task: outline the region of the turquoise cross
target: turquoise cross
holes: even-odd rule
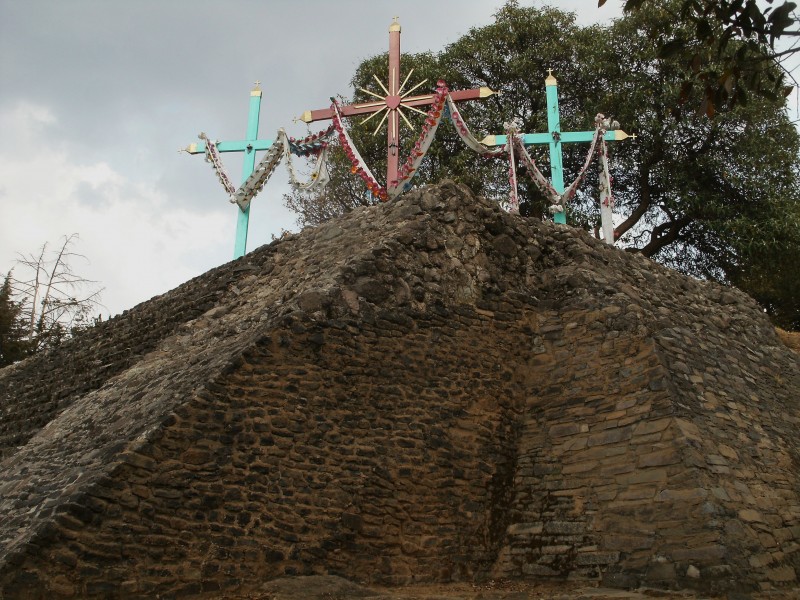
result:
[[[255,167],[256,152],[270,149],[274,140],[258,140],[258,130],[262,92],[257,81],[250,95],[249,113],[245,140],[220,142],[216,146],[219,153],[230,152],[244,152],[244,161],[242,175],[243,184],[253,172]],[[250,209],[249,205],[245,210],[239,207],[234,252],[234,260],[244,255],[246,251]],[[190,144],[185,150],[191,154],[205,154],[206,148],[205,142]]]
[[[526,146],[537,144],[549,144],[551,175],[551,182],[554,189],[562,195],[565,189],[564,185],[561,147],[562,143],[590,143],[594,137],[596,131],[562,132],[560,126],[557,86],[557,80],[552,74],[552,69],[548,69],[548,76],[545,81],[546,89],[548,125],[548,133],[523,134],[523,142]],[[506,144],[506,135],[489,135],[481,142],[488,146],[501,146]],[[603,138],[607,141],[617,141],[632,137],[620,130],[608,130]],[[554,215],[554,222],[566,224],[566,212],[559,212]]]

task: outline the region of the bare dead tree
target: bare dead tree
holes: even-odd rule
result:
[[[88,260],[85,256],[71,250],[78,239],[78,235],[74,233],[64,237],[58,246],[51,251],[47,242],[35,253],[18,255],[16,271],[22,274],[11,279],[11,286],[17,301],[21,304],[26,330],[26,335],[34,352],[57,344],[77,331],[91,323],[95,311],[101,306],[100,299],[102,288],[97,289],[97,282],[84,278],[75,272],[73,265],[77,259]]]

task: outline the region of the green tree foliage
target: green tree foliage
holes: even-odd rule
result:
[[[755,92],[762,96],[773,99],[788,95],[793,87],[786,85],[787,72],[783,69],[769,68],[785,58],[800,51],[800,47],[791,44],[783,48],[776,48],[776,42],[782,39],[792,40],[800,35],[795,2],[767,0],[759,6],[758,0],[682,0],[672,3],[650,0],[626,0],[624,6],[627,11],[668,7],[668,13],[665,17],[669,23],[682,22],[690,25],[680,32],[661,40],[659,51],[661,56],[671,59],[677,52],[689,56],[683,61],[686,77],[683,88],[687,92],[694,87],[702,88],[701,102],[695,106],[712,118],[717,109],[747,103],[748,92]],[[686,92],[680,99],[684,103],[690,99]],[[603,6],[607,0],[599,0],[598,6]]]
[[[10,272],[5,278],[3,284],[0,288],[0,367],[11,364],[25,357],[28,351],[28,345],[25,339],[25,332],[21,317],[21,306],[12,299],[11,276]]]
[[[503,124],[514,118],[527,133],[547,131],[544,79],[551,68],[558,79],[562,131],[591,129],[597,112],[611,116],[639,138],[611,144],[616,214],[623,216],[616,229],[624,246],[688,274],[736,284],[755,295],[774,314],[791,313],[792,283],[796,278],[790,270],[777,271],[780,259],[800,249],[800,140],[784,109],[784,99],[757,96],[711,119],[679,108],[681,97],[701,105],[706,91],[684,86],[684,64],[697,49],[691,48],[660,59],[660,48],[672,37],[691,33],[692,21],[673,19],[682,0],[675,0],[655,6],[645,5],[609,26],[578,27],[572,14],[549,8],[524,8],[510,1],[496,13],[494,23],[470,31],[438,55],[404,55],[403,69],[416,68],[412,80],[444,78],[453,89],[487,86],[503,94],[461,105],[462,114],[476,135],[503,133]],[[463,147],[450,126],[443,123],[415,182],[419,184],[448,177],[467,184],[477,193],[501,200],[508,196],[507,160],[485,160]],[[327,197],[347,198],[346,205],[333,206],[325,217],[371,201],[355,177],[348,179],[348,160],[341,155],[333,164],[334,180]],[[362,125],[353,119],[350,135],[375,174],[385,173],[385,129],[373,136],[375,119]],[[597,187],[587,183],[568,209],[569,223],[595,232],[600,224]],[[546,201],[520,170],[521,214],[536,217],[546,214]],[[575,177],[588,151],[588,144],[564,144],[564,173],[567,183]],[[353,86],[369,88],[373,73],[385,77],[387,56],[366,60],[355,73]],[[548,163],[546,147],[530,149],[543,171]],[[402,160],[417,135],[404,130]],[[336,185],[337,177],[350,182],[345,188]],[[359,91],[353,101],[368,99]],[[706,60],[713,61],[713,52],[707,49]],[[306,218],[306,225],[320,221]],[[591,173],[586,182],[597,181]]]
[[[703,87],[687,89],[683,77],[683,66],[695,50],[689,47],[667,59],[657,59],[660,45],[671,35],[689,34],[692,23],[676,27],[669,2],[664,7],[643,7],[610,27],[612,46],[601,60],[608,95],[603,104],[614,107],[616,119],[641,134],[636,143],[616,147],[616,205],[627,218],[617,227],[630,247],[688,274],[736,284],[759,300],[783,327],[798,327],[797,289],[799,276],[784,261],[800,251],[800,142],[797,131],[786,115],[783,99],[755,96],[710,119],[691,111],[680,111],[676,99],[685,98],[689,105],[701,105],[707,98]],[[710,49],[705,58],[713,65],[713,54]],[[777,66],[763,66],[777,72]]]
[[[800,255],[800,203],[795,202],[794,207],[783,206],[775,210],[770,232],[765,235],[763,229],[754,233],[745,230],[755,225],[745,222],[735,224],[746,231],[731,230],[731,235],[754,239],[753,243],[746,245],[726,270],[727,277],[734,285],[747,292],[759,302],[777,325],[789,331],[800,331]]]

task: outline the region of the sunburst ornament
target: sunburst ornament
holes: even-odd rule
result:
[[[388,81],[385,85],[377,75],[372,75],[384,94],[360,87],[359,90],[374,98],[372,101],[341,106],[338,113],[340,117],[366,116],[361,122],[366,123],[380,114],[380,119],[372,135],[376,135],[387,122],[387,164],[386,187],[390,189],[398,186],[399,146],[399,123],[401,118],[410,129],[415,129],[404,112],[405,109],[427,115],[420,107],[429,107],[435,100],[435,94],[431,93],[415,95],[412,94],[428,81],[424,80],[411,87],[406,89],[413,73],[413,68],[400,84],[400,41],[401,27],[396,16],[389,27],[389,66]],[[487,97],[495,93],[488,86],[474,89],[454,91],[449,96],[456,102]],[[299,119],[306,123],[335,118],[333,109],[322,109],[311,111],[305,111]]]
[[[384,107],[379,109],[368,117],[361,121],[363,125],[376,116],[382,114],[384,115],[373,132],[373,135],[377,135],[378,131],[391,115],[395,114],[399,115],[410,129],[414,130],[413,126],[401,109],[405,108],[425,116],[426,112],[416,108],[409,103],[409,96],[417,89],[426,83],[429,79],[424,79],[412,87],[404,93],[404,89],[414,71],[413,67],[409,72],[404,81],[394,93],[390,91],[394,79],[391,76],[388,84],[389,90],[374,73],[373,77],[386,95],[382,96],[374,91],[360,87],[358,89],[367,94],[379,99],[384,103]]]

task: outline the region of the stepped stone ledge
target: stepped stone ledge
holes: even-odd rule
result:
[[[800,590],[800,356],[784,346],[755,302],[735,289],[687,278],[637,255],[608,247],[579,230],[511,215],[459,185],[446,181],[273,242],[88,330],[61,346],[0,371],[0,598],[185,598],[266,593],[269,582],[312,576],[391,586],[441,582],[580,581],[617,588],[654,588],[743,597]]]

